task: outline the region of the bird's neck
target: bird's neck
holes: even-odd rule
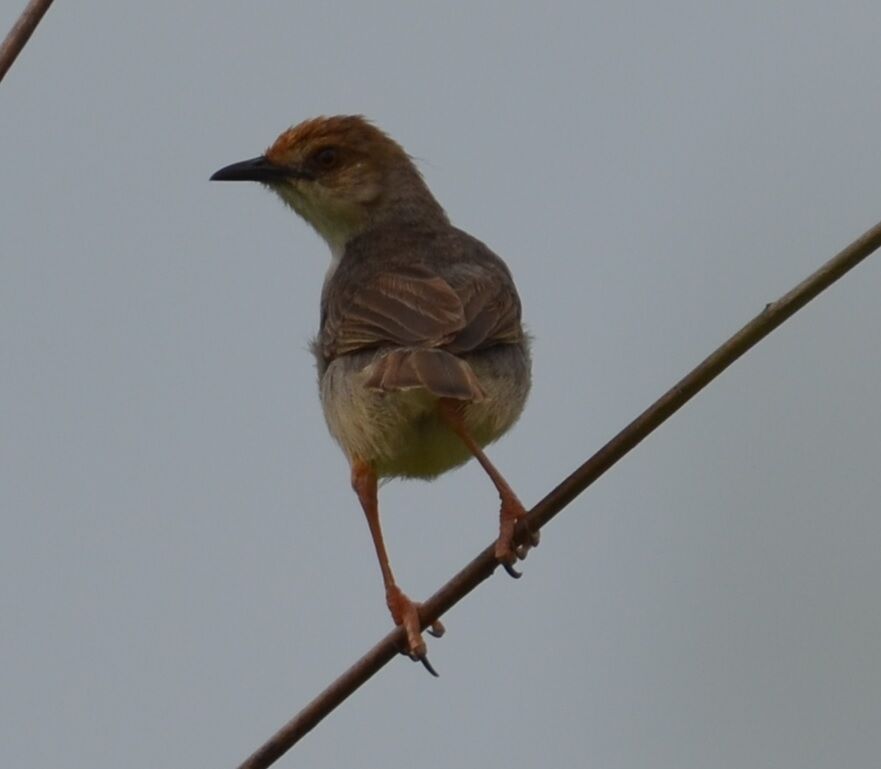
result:
[[[386,180],[383,193],[371,208],[369,227],[383,227],[420,228],[449,226],[449,221],[444,210],[435,198],[416,169],[411,167],[400,168],[394,178]]]
[[[325,279],[325,283],[331,278],[353,243],[374,239],[387,242],[410,238],[421,239],[430,234],[450,227],[450,222],[444,210],[419,178],[420,187],[410,187],[405,194],[390,193],[370,209],[361,226],[355,228],[319,231],[330,249],[331,259]]]

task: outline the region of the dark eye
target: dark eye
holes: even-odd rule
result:
[[[337,150],[331,147],[326,147],[317,152],[314,157],[315,162],[323,169],[328,169],[332,168],[337,164],[339,156]]]

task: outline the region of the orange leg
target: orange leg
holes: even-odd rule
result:
[[[396,584],[384,542],[379,519],[377,478],[375,470],[370,464],[359,459],[355,459],[352,464],[352,486],[358,497],[366,516],[382,573],[386,594],[386,602],[395,624],[404,628],[406,635],[406,652],[412,659],[421,661],[430,673],[437,675],[426,656],[426,645],[421,634],[421,622],[419,616],[419,604],[411,600]],[[438,621],[431,624],[431,633],[438,637],[444,633],[443,625]]]
[[[521,575],[512,567],[518,557],[524,558],[529,546],[536,546],[539,541],[538,532],[529,532],[529,544],[515,546],[514,535],[517,522],[527,514],[525,509],[507,482],[466,429],[462,415],[462,402],[448,399],[440,399],[439,404],[439,413],[444,422],[457,434],[488,475],[497,489],[501,501],[500,514],[500,531],[495,547],[495,556],[511,576],[516,577]]]

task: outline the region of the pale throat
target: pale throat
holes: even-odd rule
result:
[[[331,278],[337,269],[342,258],[345,248],[345,244],[339,245],[335,245],[328,242],[330,249],[331,258],[325,275],[324,282],[327,283]]]
[[[349,241],[362,232],[367,225],[367,218],[362,207],[355,203],[347,201],[323,199],[319,201],[307,194],[302,194],[288,187],[275,190],[285,202],[302,218],[311,225],[328,246],[331,253],[331,260],[327,277],[333,273],[341,260],[346,245]]]

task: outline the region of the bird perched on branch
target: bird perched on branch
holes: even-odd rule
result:
[[[210,178],[224,181],[255,180],[271,188],[328,243],[333,257],[322,289],[320,330],[313,344],[319,376],[321,401],[328,426],[350,463],[352,485],[365,512],[382,571],[387,603],[395,623],[406,630],[406,653],[434,672],[427,660],[418,605],[397,586],[380,529],[377,488],[379,478],[400,477],[430,479],[475,457],[493,482],[501,498],[500,529],[494,552],[499,562],[515,577],[513,565],[538,538],[529,532],[525,543],[515,542],[515,525],[525,514],[524,507],[481,448],[504,434],[520,416],[530,388],[529,342],[521,323],[521,305],[512,277],[504,262],[479,240],[452,226],[402,146],[361,116],[338,116],[310,119],[282,133],[264,155],[222,168]],[[437,636],[444,630],[438,621],[431,627]]]

